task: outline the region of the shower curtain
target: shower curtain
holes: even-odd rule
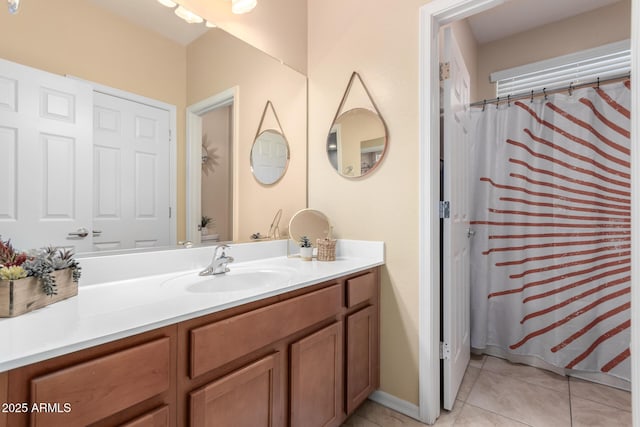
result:
[[[532,100],[524,100],[472,110],[473,164],[471,194],[471,228],[477,233],[471,240],[471,345],[475,349],[497,348],[506,355],[532,356],[563,369],[606,373],[630,381],[630,81],[594,87]]]

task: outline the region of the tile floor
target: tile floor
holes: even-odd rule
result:
[[[588,426],[617,427],[632,426],[630,393],[620,390],[572,378],[568,378],[528,366],[514,364],[498,358],[485,356],[477,357],[473,356],[464,378],[454,408],[451,412],[443,411],[435,426],[464,426],[481,427],[488,426],[577,427]],[[371,401],[367,401],[342,425],[345,427],[421,427],[425,425]]]

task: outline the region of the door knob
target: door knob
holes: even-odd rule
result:
[[[89,235],[89,231],[86,228],[82,227],[83,228],[79,228],[77,231],[68,233],[68,236],[74,238],[84,238],[88,236]]]

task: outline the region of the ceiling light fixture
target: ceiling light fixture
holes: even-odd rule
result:
[[[18,13],[19,8],[20,4],[20,0],[7,0],[8,6],[8,10],[10,14],[14,14]]]
[[[173,8],[177,6],[177,3],[174,2],[170,0],[157,0],[158,2],[164,6],[171,8]]]
[[[232,12],[235,14],[243,14],[249,12],[255,8],[257,4],[257,0],[232,0]]]
[[[190,11],[182,6],[179,6],[175,9],[174,13],[178,16],[184,20],[189,23],[201,23],[205,20],[204,19],[198,15]]]

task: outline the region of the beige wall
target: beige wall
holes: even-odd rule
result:
[[[178,179],[177,209],[178,239],[184,239],[185,197],[184,158],[184,109],[186,105],[186,48],[131,24],[119,17],[109,13],[85,0],[29,0],[21,3],[20,12],[16,15],[10,15],[3,9],[0,14],[0,58],[61,75],[67,74],[176,105],[177,109]]]
[[[251,234],[258,232],[266,235],[273,217],[278,209],[284,209],[280,229],[284,230],[291,216],[297,211],[306,207],[306,159],[307,155],[306,132],[306,77],[265,54],[221,30],[210,31],[188,46],[187,53],[188,74],[187,103],[190,105],[215,95],[235,86],[239,87],[239,96],[236,100],[239,113],[235,119],[241,124],[234,152],[237,179],[234,191],[237,202],[234,219],[238,232],[233,239],[241,241],[248,240]],[[284,176],[278,183],[268,186],[261,184],[253,177],[250,166],[250,151],[259,126],[261,117],[268,99],[272,102],[290,148],[290,163]],[[262,130],[269,128],[278,129],[272,113],[268,110]]]
[[[489,73],[550,58],[630,38],[630,14],[631,0],[624,0],[608,6],[567,19],[553,23],[500,40],[480,45],[478,52],[478,75],[477,79],[478,87],[476,97],[472,97],[473,101],[495,98],[495,84],[489,83]]]
[[[323,211],[329,217],[337,237],[386,241],[386,263],[382,275],[381,334],[381,390],[415,404],[418,400],[418,125],[418,9],[426,1],[414,0],[377,0],[374,8],[363,0],[325,0],[308,2],[309,50],[309,207]],[[347,179],[338,175],[327,160],[326,137],[352,71],[359,71],[386,123],[389,133],[389,148],[381,164],[371,175],[358,179]]]
[[[211,21],[229,33],[254,46],[304,74],[307,72],[307,0],[278,0],[258,1],[257,7],[249,13],[240,15],[231,14],[231,2],[219,0],[178,0],[179,3]]]

